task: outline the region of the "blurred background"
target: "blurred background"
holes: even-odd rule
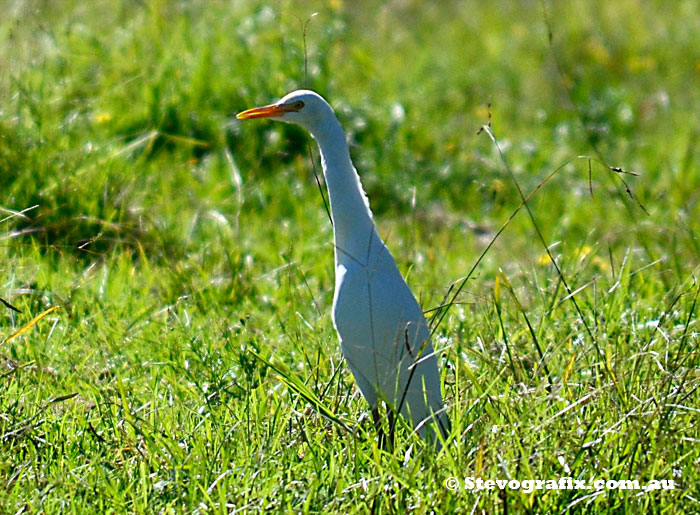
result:
[[[301,210],[329,233],[309,161],[306,135],[298,128],[269,123],[239,124],[232,116],[244,108],[272,101],[294,88],[315,88],[333,104],[352,144],[353,156],[379,220],[410,216],[430,223],[494,229],[520,201],[492,142],[476,130],[489,119],[524,190],[529,191],[559,165],[578,154],[594,157],[590,182],[587,160],[572,161],[537,199],[541,223],[556,235],[583,239],[589,230],[612,239],[629,238],[652,223],[696,250],[699,178],[697,153],[700,62],[700,21],[696,2],[496,2],[385,2],[184,2],[156,1],[78,2],[4,1],[0,30],[0,180],[3,208],[32,211],[4,222],[4,232],[35,230],[30,238],[72,253],[109,251],[114,245],[156,244],[152,251],[186,252],[189,242],[200,240],[191,217],[211,209],[237,224],[252,224],[263,209],[267,220],[290,219]],[[641,174],[624,179],[652,216],[646,215],[602,163]],[[229,152],[246,193],[241,204],[234,200]]]

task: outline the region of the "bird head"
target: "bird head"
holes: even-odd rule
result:
[[[237,118],[241,120],[260,118],[266,118],[291,123],[295,123],[314,133],[314,129],[318,128],[324,121],[335,116],[331,107],[319,94],[309,90],[297,90],[288,94],[273,104],[249,109],[238,114]]]

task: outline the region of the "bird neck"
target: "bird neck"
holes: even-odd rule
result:
[[[367,198],[358,175],[352,163],[343,130],[336,118],[331,116],[320,128],[311,132],[318,144],[320,150],[324,175],[328,189],[334,233],[336,264],[350,261],[366,264],[372,253],[381,246]]]

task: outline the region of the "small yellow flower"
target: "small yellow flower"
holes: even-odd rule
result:
[[[609,263],[604,259],[596,255],[592,255],[590,258],[590,262],[593,267],[602,272],[605,272],[609,270]],[[581,264],[590,255],[593,250],[590,246],[585,245],[579,249],[575,252],[575,256]]]
[[[583,261],[591,251],[593,249],[589,246],[586,245],[576,250],[575,255],[580,261]]]
[[[502,180],[498,179],[493,179],[491,182],[491,189],[494,194],[499,194],[503,193],[506,189],[506,185]]]
[[[104,124],[112,120],[112,115],[109,113],[102,112],[104,113],[99,113],[95,115],[95,120],[97,124]]]
[[[610,270],[610,267],[609,262],[598,256],[594,256],[591,261],[594,267],[595,267],[602,272],[606,272]]]
[[[329,2],[329,6],[332,10],[337,11],[341,9],[342,9],[343,5],[344,5],[343,0],[330,0]]]
[[[550,264],[551,262],[549,255],[547,253],[543,253],[538,257],[537,261],[537,265],[542,266],[546,266]]]

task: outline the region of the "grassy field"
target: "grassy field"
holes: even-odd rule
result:
[[[700,18],[696,1],[460,2],[282,2],[60,1],[3,0],[0,24],[0,297],[10,305],[0,305],[0,513],[230,513],[263,511],[329,513],[700,513],[700,370],[698,310],[700,243]],[[367,409],[340,354],[330,315],[334,281],[332,230],[315,182],[307,135],[300,128],[268,122],[236,122],[235,113],[304,86],[329,98],[346,130],[381,233],[429,317],[441,320],[435,334],[454,439],[436,455],[405,426],[399,428],[395,452],[380,451]],[[466,490],[464,479],[486,479],[603,480],[674,480],[674,490]],[[439,309],[448,290],[452,295],[495,238],[448,310]],[[498,232],[538,184],[543,185],[497,237]],[[306,60],[301,25],[316,11],[307,29]],[[458,490],[446,488],[450,477],[461,478]]]

